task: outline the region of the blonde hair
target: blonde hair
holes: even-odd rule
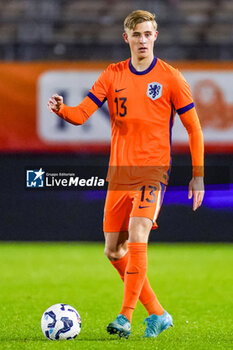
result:
[[[157,29],[157,23],[155,19],[155,14],[151,13],[147,11],[141,10],[138,10],[134,11],[127,16],[124,21],[124,30],[128,29],[132,30],[130,29],[134,30],[137,24],[142,23],[147,21],[151,21],[156,31]]]

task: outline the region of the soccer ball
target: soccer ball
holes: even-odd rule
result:
[[[81,329],[81,318],[79,314],[76,309],[71,306],[67,304],[55,304],[50,307],[46,310],[42,316],[41,321],[41,328],[43,333],[48,339],[53,340],[68,340],[73,339],[80,333]]]

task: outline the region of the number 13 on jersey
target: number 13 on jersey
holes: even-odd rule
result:
[[[114,101],[116,105],[116,115],[122,117],[126,116],[127,112],[127,109],[126,104],[127,98],[123,97],[118,98],[117,96]]]

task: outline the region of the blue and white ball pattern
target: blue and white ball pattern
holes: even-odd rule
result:
[[[50,307],[46,310],[42,316],[41,321],[41,328],[43,333],[48,339],[53,340],[68,340],[73,339],[80,333],[81,329],[81,318],[79,314],[76,309],[71,306],[67,304],[55,304]]]

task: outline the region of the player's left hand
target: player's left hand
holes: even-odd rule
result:
[[[188,197],[190,200],[193,196],[193,209],[194,211],[199,207],[201,206],[204,196],[204,182],[203,177],[193,177],[190,182],[189,185]]]

